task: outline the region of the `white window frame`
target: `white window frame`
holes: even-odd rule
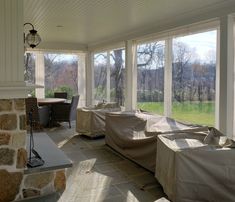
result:
[[[148,36],[144,38],[140,39],[137,40],[137,45],[145,43],[149,43],[155,41],[165,41],[165,57],[164,78],[164,115],[170,117],[172,113],[172,61],[173,39],[177,37],[180,37],[194,34],[199,33],[215,30],[217,31],[217,36],[219,35],[219,24],[218,20],[217,20],[209,22],[201,23],[195,25],[191,25],[184,27],[183,28],[157,34]],[[216,84],[215,107],[215,122],[214,124],[216,128],[219,128],[219,96],[220,76],[219,53],[219,44],[218,37],[217,37],[216,48],[217,46],[216,61]],[[135,108],[137,108],[137,96],[136,99],[136,104]],[[137,83],[135,89],[137,92]],[[137,53],[136,56],[137,58]],[[137,70],[137,65],[136,68]]]
[[[109,102],[110,102],[111,98],[110,99],[111,93],[111,65],[110,58],[111,54],[110,53],[114,50],[120,49],[124,49],[125,51],[125,47],[122,46],[118,47],[115,46],[110,49],[100,49],[100,51],[92,52],[90,56],[92,58],[91,61],[92,81],[92,93],[91,91],[92,97],[92,105],[96,104],[96,101],[98,100],[95,100],[94,95],[95,92],[94,91],[95,88],[94,83],[94,55],[96,54],[103,53],[107,53],[106,71],[106,97],[104,101]],[[125,83],[124,85],[126,86]]]

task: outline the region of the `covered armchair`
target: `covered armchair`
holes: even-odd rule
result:
[[[29,112],[32,111],[33,125],[35,128],[39,127],[39,128],[47,126],[49,122],[50,116],[50,110],[48,106],[38,106],[37,99],[37,98],[30,97],[25,99],[26,109],[27,125],[29,125]]]
[[[76,111],[79,100],[79,95],[75,95],[77,96],[73,96],[72,99],[71,103],[60,103],[52,105],[52,121],[55,122],[68,122],[69,124],[70,129],[71,127],[71,121],[76,120]]]

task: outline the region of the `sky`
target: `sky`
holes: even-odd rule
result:
[[[217,31],[208,31],[210,32],[205,32],[191,35],[175,38],[175,40],[180,41],[186,44],[191,48],[195,49],[196,52],[199,58],[203,61],[209,60],[208,59],[208,53],[210,50],[214,50],[214,56],[216,59],[216,54],[215,56],[216,50]],[[56,60],[57,62],[67,60],[67,61],[76,59],[77,57],[76,55],[66,54],[60,54]],[[104,62],[104,58],[102,56],[98,58],[96,59],[98,59],[100,63]]]
[[[217,31],[210,31],[208,32],[200,33],[177,38],[177,41],[180,41],[187,44],[190,48],[195,48],[196,52],[202,61],[203,60],[207,60],[208,51],[213,50],[214,50],[214,53],[216,53],[216,47],[217,35]],[[216,58],[216,55],[215,56]]]
[[[59,54],[48,53],[51,55],[57,55],[57,56],[54,61],[57,62],[62,62],[66,61],[70,63],[71,62],[78,60],[78,56],[74,54],[70,54],[58,53]]]

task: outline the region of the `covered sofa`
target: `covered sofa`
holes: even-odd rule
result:
[[[105,134],[105,114],[108,112],[119,111],[122,109],[121,108],[117,103],[113,102],[108,102],[110,103],[100,103],[97,105],[93,107],[87,107],[79,108],[78,107],[77,112],[76,131],[81,134],[83,134],[90,137],[95,137],[100,136]]]
[[[173,119],[162,116],[149,113],[136,111],[137,112],[116,112],[106,113],[106,132],[105,141],[107,145],[108,145],[121,154],[139,164],[145,168],[153,172],[155,171],[156,157],[157,137],[159,134],[166,133],[170,131],[174,131],[191,130],[196,131],[207,130],[207,127],[203,127],[199,126],[186,124],[178,122]]]
[[[214,128],[212,128],[208,134],[198,133],[192,133],[188,132],[184,133],[176,133],[161,135],[158,136],[157,146],[156,167],[155,176],[163,187],[164,191],[173,202],[192,202],[196,201],[201,202],[207,201],[220,202],[224,201],[229,202],[235,202],[235,145],[233,141],[229,139]]]

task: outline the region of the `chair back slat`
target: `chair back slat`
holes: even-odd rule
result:
[[[67,92],[55,92],[54,95],[55,98],[60,98],[67,99],[68,95],[67,96]]]

